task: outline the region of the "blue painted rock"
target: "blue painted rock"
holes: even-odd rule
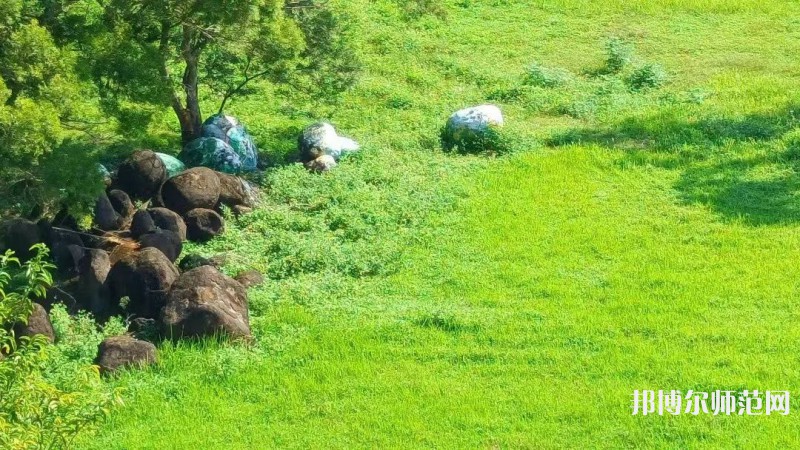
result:
[[[252,171],[256,170],[258,162],[258,152],[252,138],[247,132],[244,126],[231,116],[216,115],[209,118],[203,125],[201,138],[188,144],[179,157],[190,166],[202,165],[225,173],[236,173]]]
[[[163,162],[165,166],[167,171],[168,177],[172,177],[186,170],[185,164],[181,161],[173,156],[162,153],[156,152],[156,156]]]

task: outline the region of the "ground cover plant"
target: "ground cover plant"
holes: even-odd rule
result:
[[[190,244],[186,252],[227,255],[224,272],[255,268],[268,280],[249,292],[253,344],[232,344],[210,340],[160,344],[160,364],[108,378],[105,394],[119,388],[126,402],[101,423],[99,433],[82,435],[78,448],[577,448],[794,447],[800,442],[795,411],[788,416],[632,416],[631,395],[634,389],[726,390],[798,390],[797,261],[800,251],[798,86],[799,6],[783,1],[447,1],[442,3],[354,0],[330,3],[343,11],[363,67],[359,82],[333,107],[280,96],[270,84],[258,84],[256,94],[229,102],[228,112],[244,120],[272,167],[260,181],[264,196],[258,209],[237,219],[229,214],[226,234],[205,244]],[[492,102],[504,110],[512,150],[500,156],[443,153],[438,134],[449,114],[461,107]],[[364,146],[329,173],[314,176],[292,161],[297,136],[307,123],[325,117]],[[80,318],[64,328],[87,338],[73,348],[63,348],[63,364],[89,363],[86,349],[122,325],[113,321],[100,332]],[[146,139],[168,151],[180,138],[180,129],[168,110],[150,122]]]

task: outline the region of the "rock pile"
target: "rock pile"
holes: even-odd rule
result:
[[[189,255],[178,266],[185,240],[206,241],[224,232],[225,224],[221,207],[244,211],[254,207],[256,191],[248,182],[236,176],[198,166],[175,174],[176,162],[151,151],[141,150],[132,154],[110,178],[107,189],[96,202],[93,229],[87,232],[79,230],[75,221],[62,214],[51,222],[43,219],[36,223],[23,219],[13,219],[0,224],[0,250],[11,249],[23,260],[31,259],[30,247],[40,242],[48,245],[64,281],[53,290],[47,302],[62,301],[73,310],[83,309],[91,312],[100,320],[124,313],[134,323],[152,322],[162,335],[175,338],[212,336],[222,334],[238,339],[250,337],[247,292],[243,284],[220,273],[218,260]],[[104,371],[112,372],[122,367],[153,363],[155,359],[155,346],[128,336],[122,336],[104,341],[100,346],[97,362]],[[28,325],[18,327],[17,335],[43,334],[52,342],[54,335],[45,307],[37,305]],[[260,283],[259,274],[250,272],[242,278],[249,285]]]

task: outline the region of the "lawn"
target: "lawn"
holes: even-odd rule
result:
[[[188,250],[228,254],[227,272],[253,266],[268,275],[268,283],[249,292],[255,343],[252,347],[207,342],[160,345],[161,363],[153,369],[125,374],[109,383],[124,389],[126,404],[114,412],[98,434],[84,439],[81,448],[620,448],[776,448],[800,446],[796,409],[788,416],[631,416],[631,395],[635,389],[800,391],[797,264],[800,259],[800,127],[795,110],[800,99],[800,6],[787,1],[463,1],[446,3],[447,17],[404,18],[392,2],[357,0],[346,3],[366,66],[361,83],[331,117],[340,129],[364,143],[364,151],[325,176],[313,176],[294,165],[279,165],[266,177],[264,206],[231,227],[223,238]],[[443,155],[438,148],[438,129],[455,108],[489,101],[502,106],[521,151],[501,157]],[[292,145],[291,137],[309,118],[259,97],[233,104],[230,112],[242,118],[277,161]],[[671,80],[662,88],[635,92],[625,86],[626,74],[601,76],[607,39],[617,36],[636,45],[632,64],[658,63]],[[519,82],[532,62],[572,73],[557,87],[530,87]]]

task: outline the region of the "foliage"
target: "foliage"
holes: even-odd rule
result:
[[[454,151],[461,154],[474,154],[497,155],[509,154],[519,149],[520,140],[508,127],[489,125],[482,132],[467,133],[463,133],[458,140],[454,139],[452,131],[445,125],[440,132],[442,144],[442,148],[447,152]]]
[[[616,74],[621,72],[633,61],[633,45],[620,38],[616,37],[608,40],[606,44],[606,55],[605,72],[611,74]]]
[[[641,91],[649,89],[657,89],[663,87],[668,80],[667,73],[661,65],[653,63],[648,63],[634,70],[625,80],[630,89],[634,91]]]
[[[559,68],[551,68],[543,66],[537,63],[533,63],[526,68],[525,78],[523,83],[527,85],[548,88],[560,87],[568,83],[574,77],[571,73],[565,69]]]
[[[252,92],[251,83],[264,79],[321,97],[323,101],[334,101],[339,92],[351,86],[358,68],[340,20],[322,1],[240,0],[187,2],[182,0],[159,1],[145,0],[109,0],[99,9],[90,7],[91,0],[77,1],[102,19],[89,19],[89,32],[68,37],[85,49],[80,56],[100,90],[106,109],[120,117],[132,111],[147,112],[140,105],[172,108],[179,120],[184,144],[198,137],[203,116],[200,107],[201,85],[219,99],[221,112],[230,98]],[[63,11],[60,16],[62,23],[73,17]]]
[[[11,449],[34,449],[69,448],[78,434],[95,426],[96,421],[108,413],[108,408],[118,400],[115,395],[103,392],[102,384],[96,367],[84,366],[72,372],[63,387],[48,380],[46,375],[51,349],[43,336],[16,338],[12,328],[15,323],[26,323],[32,310],[32,299],[43,298],[52,282],[50,270],[54,268],[47,260],[48,253],[46,247],[38,245],[36,257],[21,265],[10,251],[0,258],[0,341],[4,356],[0,363],[0,446]]]
[[[97,131],[91,124],[102,121],[91,86],[81,82],[76,71],[76,54],[71,49],[61,47],[41,22],[43,11],[38,0],[11,0],[0,6],[0,81],[0,161],[0,209],[22,211],[35,205],[46,206],[51,203],[59,207],[64,203],[86,207],[90,202],[86,197],[98,193],[97,183],[87,185],[86,166],[93,166],[91,153],[84,151],[65,156],[70,146],[66,141],[83,140],[81,145],[85,147],[90,129],[98,137]],[[61,189],[84,194],[74,198],[64,194]],[[52,172],[69,169],[54,178]]]

